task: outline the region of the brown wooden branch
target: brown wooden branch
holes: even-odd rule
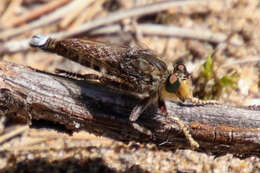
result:
[[[47,120],[65,125],[68,129],[75,130],[84,129],[93,133],[110,137],[119,140],[126,141],[135,140],[141,142],[155,143],[159,146],[166,148],[174,148],[178,147],[185,148],[190,146],[181,131],[176,125],[167,123],[165,117],[151,108],[150,112],[146,112],[137,122],[140,126],[136,127],[144,127],[143,133],[133,128],[133,124],[128,121],[128,117],[132,107],[139,101],[130,96],[115,91],[95,83],[73,80],[55,75],[35,70],[34,69],[6,62],[0,62],[0,86],[0,109],[1,115],[5,115],[10,118],[27,120],[34,119],[42,119]],[[221,153],[259,154],[260,138],[260,111],[231,107],[227,105],[205,105],[183,104],[170,102],[166,102],[169,114],[180,118],[187,126],[194,139],[199,142],[201,151],[208,151],[220,154]]]

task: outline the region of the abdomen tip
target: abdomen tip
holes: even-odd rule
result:
[[[40,34],[37,34],[33,36],[32,37],[29,44],[31,45],[29,46],[36,47],[40,47],[44,46],[47,42],[49,38],[48,36]]]

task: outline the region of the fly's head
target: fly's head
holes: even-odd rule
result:
[[[186,81],[191,79],[191,74],[189,73],[188,72],[184,64],[183,64],[177,63],[179,64],[175,64],[174,67],[173,71],[168,77],[165,86],[166,91],[170,93],[176,93],[179,89],[182,83]]]

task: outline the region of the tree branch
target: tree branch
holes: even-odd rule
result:
[[[174,124],[167,123],[165,116],[161,115],[159,110],[152,108],[142,116],[137,122],[143,129],[143,133],[137,130],[133,126],[128,120],[129,114],[134,105],[140,100],[126,94],[118,92],[95,83],[83,81],[73,80],[52,74],[35,70],[34,69],[6,62],[1,62],[0,65],[0,114],[12,118],[27,120],[29,123],[31,119],[42,119],[63,124],[69,129],[74,130],[84,129],[93,133],[110,137],[119,140],[126,141],[135,140],[141,142],[155,143],[162,147],[169,148],[185,148],[190,146],[179,128]],[[259,154],[260,138],[260,111],[231,107],[227,105],[196,105],[187,103],[175,103],[166,101],[166,105],[170,116],[175,116],[181,119],[187,126],[194,139],[199,142],[201,151],[208,151],[216,153],[226,153]]]

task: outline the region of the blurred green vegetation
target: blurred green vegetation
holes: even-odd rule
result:
[[[195,91],[194,96],[199,98],[202,99],[216,99],[220,97],[225,92],[229,92],[233,90],[238,88],[237,85],[238,79],[239,81],[239,76],[237,72],[233,70],[233,71],[228,72],[223,76],[219,78],[217,74],[218,69],[214,67],[214,60],[211,54],[210,56],[208,56],[205,63],[202,67],[200,74],[195,86]]]

